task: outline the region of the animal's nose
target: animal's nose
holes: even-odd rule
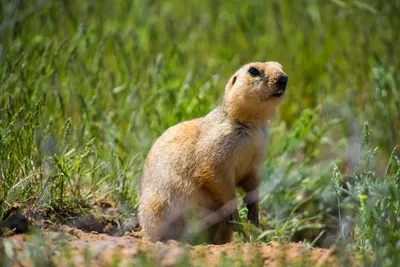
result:
[[[280,74],[279,75],[277,81],[280,85],[285,86],[287,85],[288,80],[288,76],[286,74],[282,73]]]

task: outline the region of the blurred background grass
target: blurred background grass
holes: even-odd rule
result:
[[[0,2],[0,163],[2,212],[16,201],[35,207],[42,206],[82,205],[94,198],[110,198],[128,211],[128,216],[136,216],[138,182],[144,158],[153,141],[167,128],[181,121],[204,115],[219,104],[225,83],[241,65],[251,61],[280,61],[289,76],[289,91],[276,119],[272,123],[272,137],[265,169],[265,181],[262,193],[262,227],[271,230],[259,235],[259,239],[267,241],[272,239],[317,241],[320,236],[338,228],[336,195],[330,179],[336,163],[343,174],[342,183],[348,182],[346,175],[359,166],[363,122],[368,121],[372,132],[369,138],[373,147],[379,146],[378,157],[367,165],[376,167],[376,175],[384,175],[387,161],[395,145],[399,143],[400,111],[399,71],[400,63],[400,16],[400,1],[357,0],[249,1],[203,1],[89,0],[81,1],[12,0]]]
[[[282,63],[290,77],[290,93],[280,111],[280,118],[290,125],[304,108],[322,105],[326,117],[344,117],[351,123],[368,119],[378,130],[375,137],[389,150],[397,143],[395,130],[398,125],[398,113],[387,114],[388,103],[399,97],[397,92],[398,78],[394,70],[399,67],[398,50],[399,36],[396,31],[400,23],[397,15],[400,9],[400,1],[390,1],[383,5],[380,1],[246,1],[213,1],[191,2],[174,0],[161,2],[153,1],[10,1],[1,4],[3,21],[1,26],[2,54],[2,93],[1,106],[5,107],[9,93],[20,104],[33,108],[39,100],[43,106],[43,121],[53,121],[60,129],[66,118],[72,118],[74,126],[74,137],[80,142],[93,136],[106,143],[111,140],[118,141],[120,146],[139,153],[148,148],[154,138],[167,127],[181,120],[203,115],[218,104],[225,82],[240,65],[250,61],[263,60],[274,60]],[[378,106],[380,100],[386,108]]]

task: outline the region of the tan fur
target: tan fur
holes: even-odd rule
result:
[[[142,177],[139,210],[139,218],[144,236],[153,241],[172,239],[185,239],[191,230],[187,223],[189,211],[194,210],[207,232],[209,242],[219,244],[229,242],[232,236],[231,219],[238,219],[237,205],[235,191],[236,186],[243,188],[246,193],[244,200],[249,210],[248,219],[258,226],[258,189],[261,178],[261,169],[266,153],[268,137],[268,120],[275,114],[277,106],[282,100],[283,96],[272,96],[278,91],[287,87],[277,80],[285,75],[280,64],[275,62],[253,62],[240,68],[227,83],[222,104],[204,117],[180,123],[168,129],[153,145],[145,161]],[[248,73],[249,67],[255,67],[260,71],[260,75],[254,76]]]

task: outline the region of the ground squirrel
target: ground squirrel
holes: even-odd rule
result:
[[[195,217],[206,235],[207,241],[216,244],[231,242],[233,227],[231,220],[239,220],[235,190],[237,186],[243,189],[245,193],[244,201],[248,208],[248,220],[258,226],[258,189],[260,184],[262,164],[266,155],[268,136],[268,121],[274,114],[285,93],[288,79],[278,62],[253,62],[243,66],[231,77],[226,86],[224,96],[221,104],[204,117],[182,122],[166,130],[156,141],[149,152],[145,161],[142,175],[139,208],[139,220],[143,230],[143,236],[153,241],[164,241],[170,239],[185,239],[191,231],[191,226],[187,223],[188,219]]]

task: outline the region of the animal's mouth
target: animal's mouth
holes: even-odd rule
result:
[[[283,96],[286,90],[287,86],[288,78],[286,74],[281,74],[277,80],[277,87],[272,96],[278,98]]]
[[[281,86],[276,90],[274,92],[272,95],[272,96],[277,98],[282,97],[285,93],[286,89],[286,85],[282,86]]]

